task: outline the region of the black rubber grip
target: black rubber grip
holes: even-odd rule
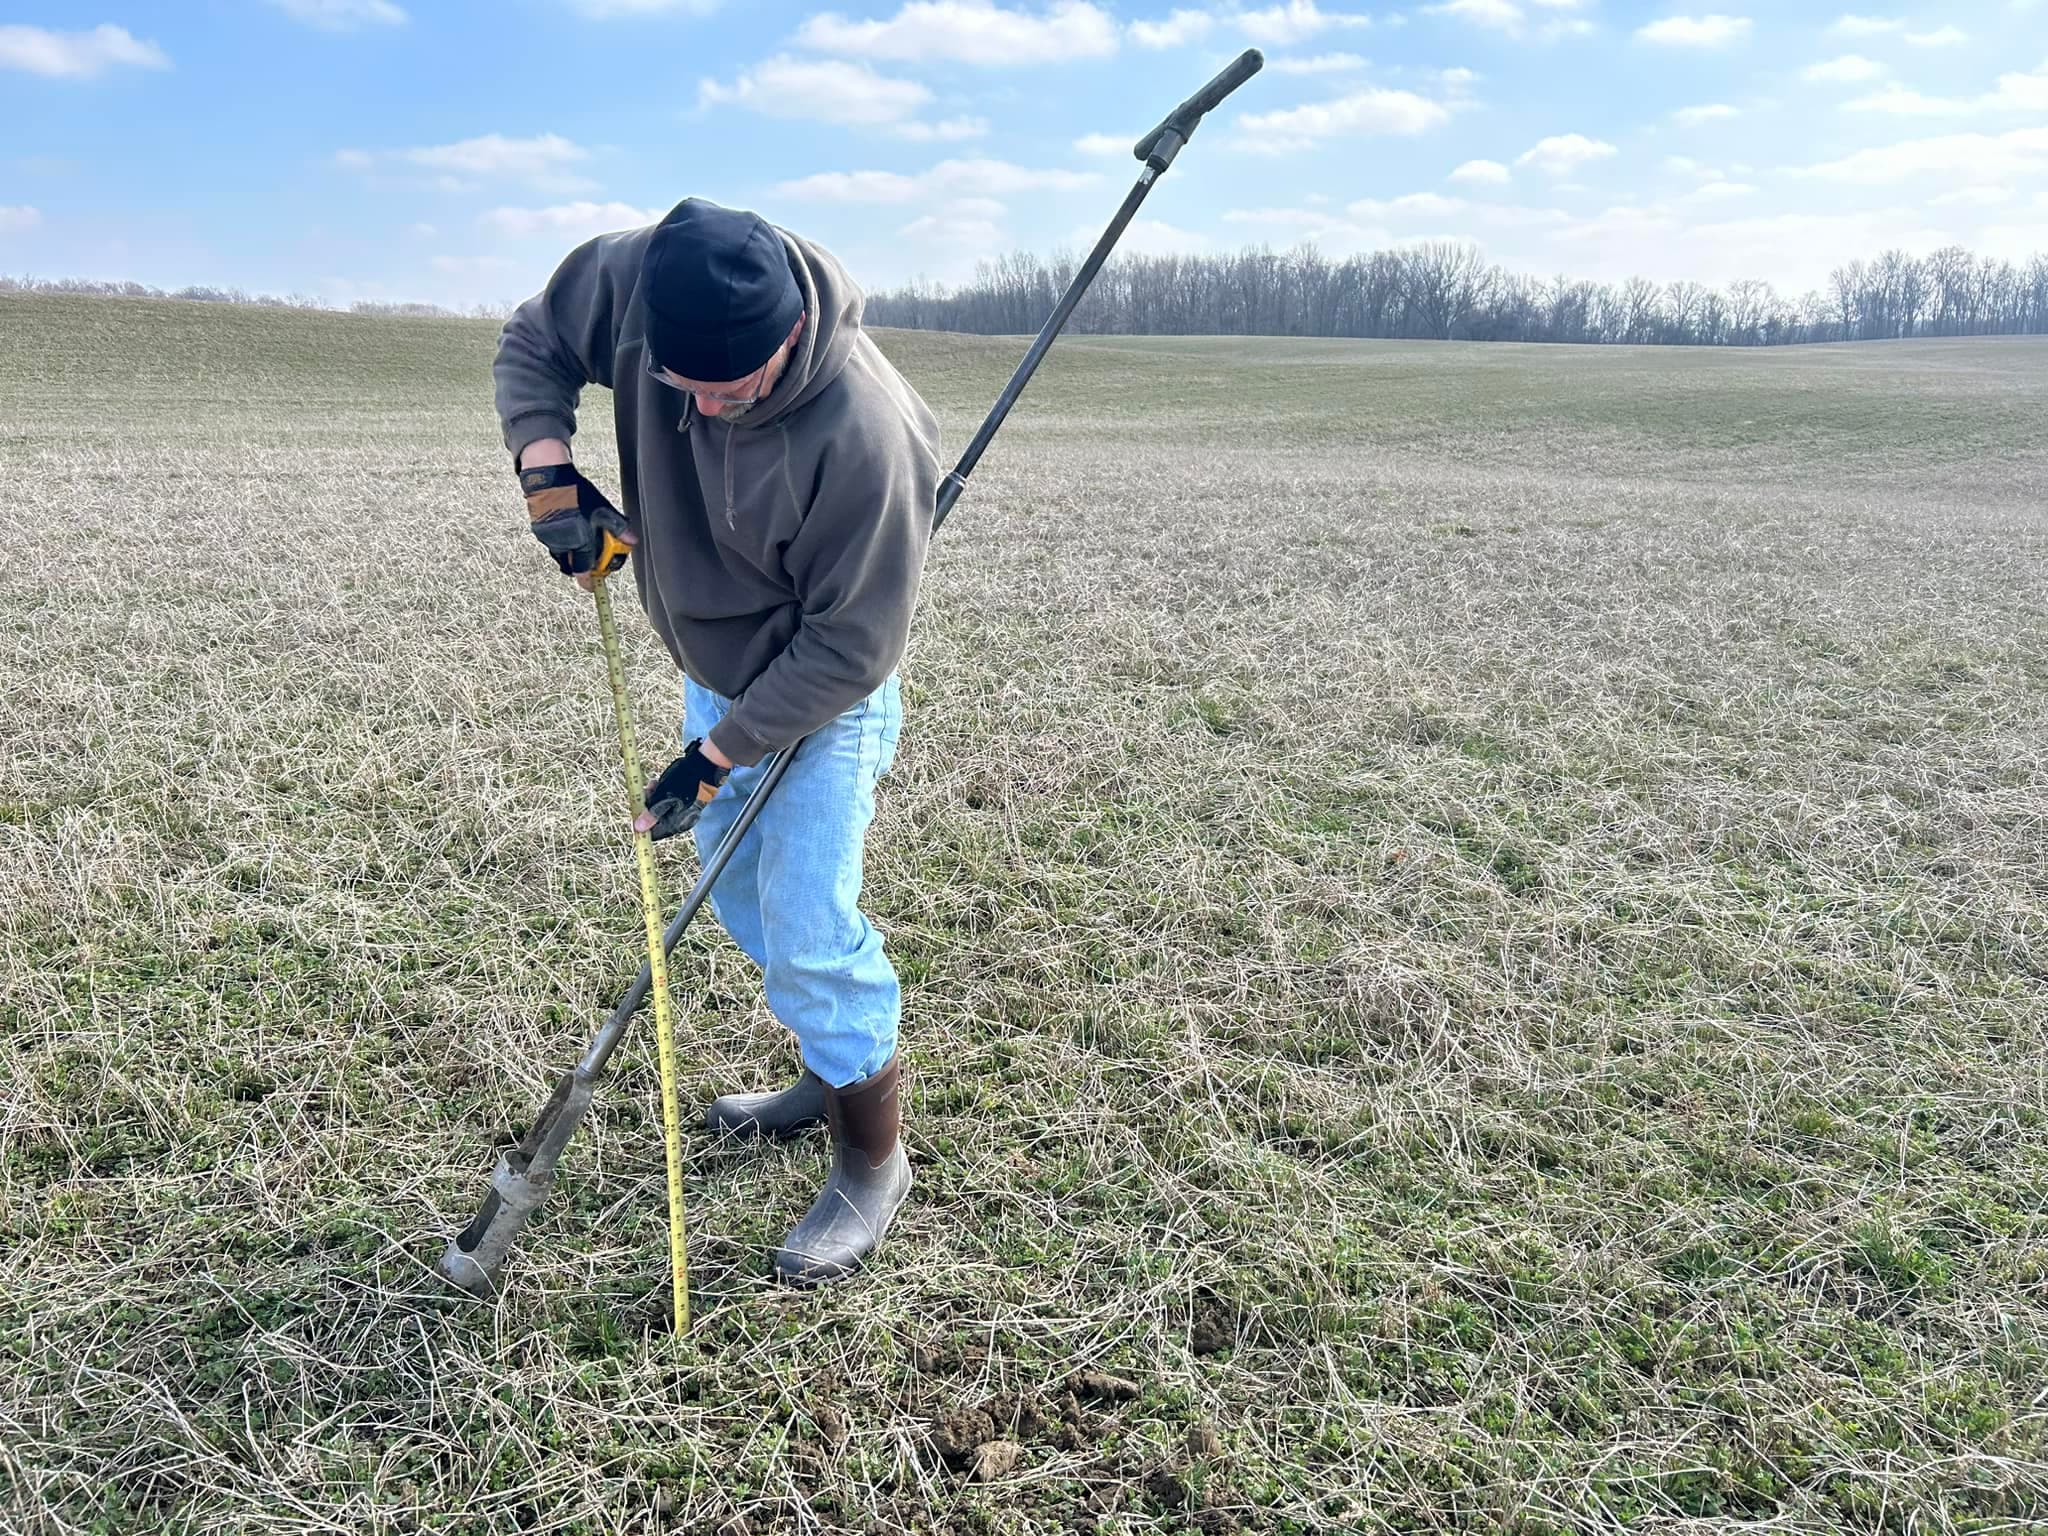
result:
[[[1179,106],[1157,127],[1138,141],[1134,148],[1134,157],[1142,161],[1149,159],[1159,139],[1171,130],[1184,142],[1189,138],[1202,118],[1263,67],[1264,60],[1261,51],[1249,48],[1199,91]]]

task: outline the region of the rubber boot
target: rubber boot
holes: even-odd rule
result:
[[[705,1112],[705,1128],[712,1133],[747,1138],[789,1139],[812,1127],[827,1123],[826,1084],[806,1067],[795,1083],[776,1092],[726,1095],[715,1099]]]
[[[899,1052],[877,1073],[845,1088],[824,1090],[834,1156],[831,1171],[822,1193],[773,1255],[777,1277],[794,1285],[819,1285],[843,1279],[857,1271],[882,1239],[909,1192],[912,1171],[900,1139]]]

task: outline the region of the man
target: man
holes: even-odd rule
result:
[[[861,329],[862,293],[829,253],[748,213],[689,198],[652,227],[599,237],[576,249],[505,325],[494,367],[497,407],[537,536],[564,572],[589,587],[607,530],[627,544],[641,605],[685,677],[684,751],[650,786],[640,828],[662,838],[693,827],[701,856],[712,853],[763,771],[763,757],[805,743],[712,893],[714,914],[761,970],[769,1006],[798,1039],[804,1067],[796,1083],[774,1094],[722,1096],[706,1112],[712,1132],[783,1138],[826,1124],[834,1157],[826,1188],[773,1256],[777,1275],[803,1285],[850,1275],[882,1239],[912,1181],[900,1136],[898,980],[858,902],[875,784],[892,764],[902,717],[897,673],[927,548],[940,470],[935,417]],[[569,449],[581,387],[589,383],[613,390],[623,512],[573,468]]]

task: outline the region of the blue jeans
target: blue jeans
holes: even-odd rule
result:
[[[796,1035],[805,1064],[832,1087],[845,1087],[877,1072],[895,1054],[901,1009],[900,985],[878,932],[859,910],[865,832],[874,814],[874,787],[893,762],[902,722],[899,680],[893,673],[876,691],[804,740],[793,763],[713,889],[711,907],[728,934],[763,971],[765,996],[774,1015]],[[700,858],[708,860],[767,767],[764,763],[733,769],[722,791],[703,809],[695,831]],[[708,735],[733,703],[686,678],[685,740]]]

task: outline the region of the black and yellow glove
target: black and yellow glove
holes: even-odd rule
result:
[[[702,738],[688,742],[684,754],[669,765],[646,790],[646,811],[657,819],[648,833],[652,839],[659,840],[693,828],[704,806],[714,799],[731,771],[715,764],[700,751]]]
[[[625,518],[611,505],[600,490],[569,463],[520,470],[519,477],[529,511],[531,531],[554,558],[562,572],[569,575],[611,574],[624,565],[632,538]]]

